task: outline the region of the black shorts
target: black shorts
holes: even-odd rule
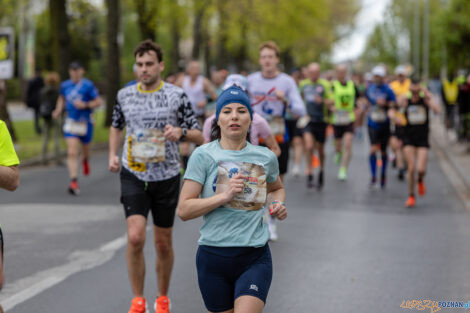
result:
[[[219,247],[199,246],[196,257],[196,262],[199,286],[207,310],[211,312],[222,312],[234,308],[234,303],[237,298],[246,295],[257,297],[265,303],[272,279],[272,261],[269,247],[267,244],[261,248],[247,247]]]
[[[403,141],[405,134],[405,128],[402,126],[395,126],[393,132],[392,130],[390,135],[391,137],[395,136],[398,139]]]
[[[298,128],[297,127],[297,120],[287,120],[286,118],[286,125],[287,131],[289,135],[290,140],[291,140],[295,137],[301,137],[302,135],[302,129]]]
[[[403,146],[408,146],[421,147],[428,148],[430,147],[428,137],[428,135],[418,134],[407,134],[403,139]]]
[[[180,186],[180,175],[178,175],[166,180],[154,182],[145,182],[140,180],[128,170],[123,167],[120,174],[121,188],[121,202],[124,208],[126,218],[133,215],[143,215],[146,219],[150,210],[152,213],[153,221],[155,226],[166,228],[172,227],[174,222],[175,213],[178,201]]]
[[[387,146],[390,138],[390,128],[388,124],[378,129],[370,127],[369,126],[368,130],[370,142],[371,145],[376,145],[380,144],[380,147],[381,151],[386,151]]]
[[[280,156],[278,157],[279,171],[281,175],[286,173],[288,168],[289,154],[289,150],[290,146],[288,142],[282,142],[284,143],[279,143],[279,145],[281,152]]]
[[[353,134],[354,132],[354,123],[351,123],[347,125],[334,125],[334,135],[335,139],[341,139],[344,135],[344,134],[348,133],[348,132]]]
[[[307,132],[312,134],[316,142],[323,143],[326,141],[326,134],[327,124],[323,122],[309,122],[302,132],[304,133]]]

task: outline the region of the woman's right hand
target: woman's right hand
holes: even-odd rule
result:
[[[229,180],[229,185],[228,187],[225,191],[226,199],[227,202],[231,201],[236,195],[237,194],[243,192],[244,184],[244,175],[243,177],[241,173],[239,173],[235,175]]]

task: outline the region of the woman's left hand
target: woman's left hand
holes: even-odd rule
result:
[[[287,211],[286,206],[281,203],[277,203],[277,202],[273,204],[270,204],[269,207],[269,212],[271,216],[276,217],[280,220],[284,220],[287,216]]]

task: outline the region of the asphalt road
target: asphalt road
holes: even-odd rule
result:
[[[346,182],[336,181],[337,168],[333,164],[330,144],[326,172],[326,184],[323,191],[307,190],[304,177],[286,177],[288,219],[279,224],[279,241],[270,244],[273,256],[274,276],[265,311],[274,313],[297,312],[355,312],[367,313],[411,311],[400,307],[403,300],[468,301],[470,294],[470,218],[442,170],[434,153],[430,154],[427,181],[428,193],[413,210],[404,208],[408,187],[396,179],[394,171],[389,170],[388,187],[384,190],[372,190],[368,188],[369,174],[367,156],[368,142],[355,142],[353,159]],[[6,284],[0,295],[0,302],[9,313],[95,312],[127,312],[132,297],[128,281],[125,260],[125,227],[123,213],[119,203],[118,176],[107,172],[105,153],[92,159],[92,175],[88,178],[79,178],[83,195],[74,198],[66,194],[67,174],[63,166],[22,170],[20,188],[14,193],[0,191],[0,220],[4,231]],[[195,260],[200,219],[188,222],[176,221],[174,232],[175,262],[170,293],[172,313],[205,312],[197,284]],[[156,293],[154,266],[155,254],[151,242],[146,243],[147,270],[145,293],[151,303]],[[454,312],[443,308],[441,312]]]

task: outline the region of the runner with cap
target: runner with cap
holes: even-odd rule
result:
[[[92,116],[93,110],[101,105],[101,100],[97,89],[92,82],[84,77],[85,71],[83,66],[78,62],[72,62],[69,67],[69,71],[70,79],[62,83],[60,93],[55,110],[52,115],[56,120],[65,109],[66,117],[63,129],[67,147],[67,165],[70,178],[70,183],[68,187],[69,194],[78,195],[80,191],[78,183],[78,170],[79,164],[78,160],[81,149],[81,154],[83,175],[88,176],[90,173],[90,167],[89,163],[90,157],[90,146],[93,136],[94,122]]]
[[[369,160],[371,175],[370,187],[376,187],[377,178],[377,153],[381,152],[381,170],[380,185],[383,189],[386,184],[386,172],[388,160],[387,151],[388,142],[390,137],[390,128],[389,111],[394,107],[396,100],[394,93],[385,82],[386,70],[384,66],[378,64],[372,71],[374,82],[369,85],[366,91],[366,95],[369,102],[368,117],[368,128],[370,143],[371,144],[370,151]]]
[[[395,155],[394,163],[398,169],[398,180],[404,180],[404,175],[406,171],[405,166],[403,151],[403,144],[404,128],[399,124],[397,124],[392,121],[391,124],[391,132],[390,145]],[[407,71],[405,66],[401,65],[395,69],[395,74],[397,79],[390,83],[390,87],[393,91],[397,99],[399,98],[408,96],[410,89],[410,80],[407,76]],[[398,100],[395,109],[396,113],[395,113],[398,117],[403,119],[404,115],[405,108],[401,106]]]
[[[269,235],[262,208],[267,205],[272,216],[282,221],[288,216],[285,204],[285,190],[279,175],[279,167],[276,156],[268,148],[252,145],[246,140],[252,117],[252,111],[247,94],[240,88],[233,86],[222,92],[217,101],[215,123],[212,132],[213,141],[197,148],[191,156],[185,174],[178,207],[178,216],[184,221],[203,216],[203,224],[200,230],[199,246],[196,256],[196,263],[199,287],[207,310],[211,312],[262,312],[265,305],[273,274],[272,259],[268,243]]]

